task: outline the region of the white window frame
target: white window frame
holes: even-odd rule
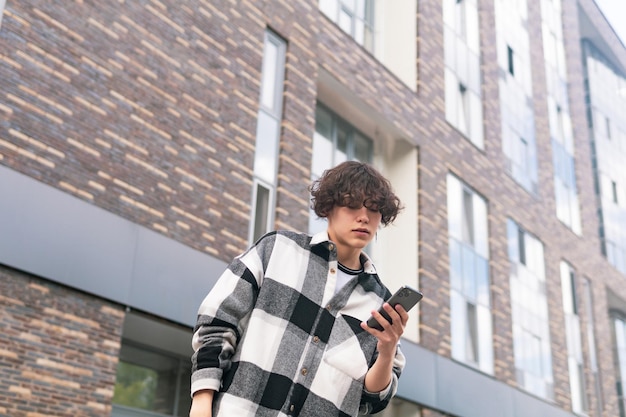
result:
[[[622,386],[622,393],[617,392],[620,413],[619,417],[626,417],[626,393],[623,392],[623,387],[626,382],[626,320],[624,317],[623,313],[614,313],[613,320],[613,338],[615,357],[614,356],[616,377],[616,385]]]
[[[319,9],[325,14],[339,27],[361,45],[371,52],[374,52],[375,16],[374,10],[376,0],[354,0],[350,1],[338,0],[319,0]],[[349,28],[342,24],[342,16],[347,16],[349,20]],[[354,8],[350,7],[349,3],[353,3]]]
[[[279,153],[280,127],[282,119],[282,100],[284,85],[286,50],[286,41],[276,34],[268,29],[264,36],[264,50],[259,99],[258,123],[262,120],[272,121],[276,127],[271,140],[271,145],[259,143],[268,138],[260,136],[267,133],[258,125],[256,136],[257,149],[255,153],[254,170],[248,238],[249,245],[253,243],[264,234],[272,230],[275,219],[276,193]],[[269,190],[269,196],[265,210],[268,214],[263,218],[257,218],[257,200],[259,187],[263,187]],[[273,87],[268,96],[266,81]],[[272,68],[276,70],[271,75],[267,72]],[[266,105],[266,101],[270,101],[271,105]]]
[[[449,245],[450,249],[450,275],[451,345],[453,358],[489,374],[494,373],[493,334],[490,295],[487,203],[485,199],[452,174],[447,175]],[[478,269],[479,262],[484,265],[484,270]],[[477,271],[485,273],[483,277],[476,275]],[[465,274],[471,274],[470,278]]]
[[[543,244],[535,237],[523,229],[511,219],[507,219],[507,232],[509,259],[511,264],[510,273],[510,288],[512,311],[514,353],[517,381],[520,387],[537,396],[549,399],[554,399],[554,381],[553,377],[548,310],[548,304],[546,292],[545,270]]]
[[[475,145],[480,149],[484,149],[484,142],[483,113],[481,95],[480,43],[478,34],[479,24],[477,5],[475,0],[443,0],[444,31],[444,57],[445,98],[446,120]]]
[[[572,267],[566,261],[561,261],[560,266],[560,272],[562,295],[563,308],[565,321],[565,331],[567,344],[569,379],[570,377],[570,389],[572,410],[579,414],[588,412],[588,400],[586,392],[586,384],[584,376],[584,366],[582,348],[582,336],[579,312],[578,298],[576,288],[576,276]]]

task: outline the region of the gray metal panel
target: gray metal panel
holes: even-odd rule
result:
[[[403,340],[401,343],[401,348],[407,359],[406,365],[399,382],[398,393],[399,396],[421,404],[433,407],[438,404],[437,397],[437,388],[435,382],[437,379],[437,355],[416,344]]]
[[[139,231],[135,265],[130,295],[130,300],[135,307],[145,311],[153,312],[158,311],[160,315],[170,318],[175,318],[179,322],[194,326],[200,304],[226,266],[226,264],[208,255],[192,249],[172,239],[167,239],[153,231],[143,228]]]
[[[88,292],[113,301],[191,326],[195,323],[197,309],[202,299],[226,266],[224,262],[191,248],[48,185],[0,165],[0,263]]]
[[[133,224],[72,196],[9,169],[0,166],[0,254],[0,262],[36,275],[51,279],[122,303],[127,303],[133,264],[137,227]]]
[[[411,342],[402,340],[402,349],[407,359],[406,367],[400,379],[398,395],[405,399],[451,415],[466,417],[574,417],[574,414],[562,410],[550,402],[542,400],[514,387],[508,385],[451,359],[440,356]]]

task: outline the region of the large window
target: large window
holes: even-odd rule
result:
[[[253,242],[273,228],[275,199],[277,177],[280,128],[282,117],[282,100],[286,45],[284,40],[269,30],[265,34],[259,109],[257,123],[254,169],[254,184],[253,188],[251,221],[248,241]]]
[[[189,358],[178,357],[161,353],[148,348],[133,345],[124,341],[121,348],[117,371],[113,402],[119,410],[118,414],[122,415],[125,408],[144,410],[146,416],[187,416],[190,408],[190,371]],[[133,415],[130,409],[125,411],[129,415]]]
[[[574,146],[573,135],[569,110],[569,100],[567,88],[567,75],[563,42],[561,0],[541,0],[542,14],[542,26],[544,58],[546,76],[548,113],[553,155],[556,208],[557,217],[577,234],[581,234],[581,224],[575,173]]]
[[[595,402],[595,411],[599,417],[602,413],[603,406],[602,397],[602,389],[601,378],[599,370],[596,346],[595,329],[595,320],[593,312],[594,307],[591,284],[590,280],[587,278],[582,279],[583,289],[583,295],[587,313],[586,315],[587,329],[586,333],[587,339],[587,343],[589,350],[589,361],[591,373],[594,383],[594,394],[593,398]]]
[[[613,321],[614,323],[613,329],[614,343],[614,356],[616,375],[616,386],[618,397],[620,417],[626,417],[626,395],[624,391],[624,385],[626,382],[626,319],[624,315],[620,313],[616,313]]]
[[[359,132],[351,125],[318,103],[316,110],[316,126],[313,141],[313,148],[311,176],[312,181],[317,179],[328,169],[348,160],[356,160],[364,162],[371,162],[372,156],[372,144],[371,140]],[[326,229],[326,222],[320,219],[311,211],[309,218],[309,233],[315,233]]]
[[[445,64],[445,95],[446,119],[477,146],[482,149],[484,144],[483,135],[483,119],[481,93],[479,22],[476,0],[443,0],[444,36]]]
[[[622,274],[626,274],[626,171],[623,164],[626,159],[626,120],[623,116],[626,112],[626,95],[622,93],[626,88],[626,77],[621,73],[589,42],[583,42],[587,81],[585,85],[587,89],[589,124],[592,141],[592,155],[597,197],[600,205],[598,212],[600,227],[599,233],[602,245],[602,250],[608,261]]]
[[[374,0],[319,0],[319,9],[323,12],[343,30],[369,51],[373,51],[374,45]]]
[[[520,185],[533,194],[537,194],[537,162],[534,118],[532,100],[531,68],[529,44],[527,7],[526,0],[495,0],[497,48],[499,68],[499,85],[503,149],[504,153],[507,171]]]
[[[548,307],[546,291],[544,257],[542,243],[511,220],[507,220],[507,235],[510,264],[510,284],[516,378],[519,386],[536,395],[544,398],[553,399],[554,395],[549,330]]]
[[[568,365],[570,381],[570,388],[572,409],[576,413],[585,413],[588,409],[588,404],[585,386],[584,371],[582,348],[582,339],[579,312],[578,299],[576,289],[576,277],[571,266],[565,262],[561,262],[560,267],[563,308],[564,312],[568,359]]]
[[[162,322],[129,311],[125,319],[113,397],[112,417],[161,417],[165,416],[180,417],[188,416],[191,403],[190,391],[191,383],[191,330]]]
[[[453,175],[449,174],[447,180],[448,193],[447,198],[449,239],[451,319],[452,357],[490,374],[493,370],[492,324],[490,305],[489,276],[489,256],[487,218],[487,209],[485,200]]]

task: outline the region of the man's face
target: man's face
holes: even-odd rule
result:
[[[353,208],[342,206],[335,206],[327,216],[328,222],[328,230],[329,236],[336,244],[352,248],[356,248],[360,249],[366,246],[374,237],[377,231],[381,221],[381,212],[362,206],[359,208]]]

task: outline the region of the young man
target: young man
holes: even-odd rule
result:
[[[399,305],[395,310],[384,302],[391,294],[381,281],[363,248],[372,240],[380,226],[392,223],[400,209],[400,202],[383,176],[367,164],[349,161],[329,170],[311,186],[312,207],[317,215],[328,219],[327,231],[312,236],[285,231],[267,233],[246,252],[233,260],[200,306],[193,340],[191,417],[304,416],[308,417],[351,416],[374,413],[384,409],[395,393],[405,359],[398,345],[408,318],[407,312]],[[372,313],[383,328],[382,332],[371,328],[364,322]],[[391,324],[376,311],[382,304],[391,318]]]

